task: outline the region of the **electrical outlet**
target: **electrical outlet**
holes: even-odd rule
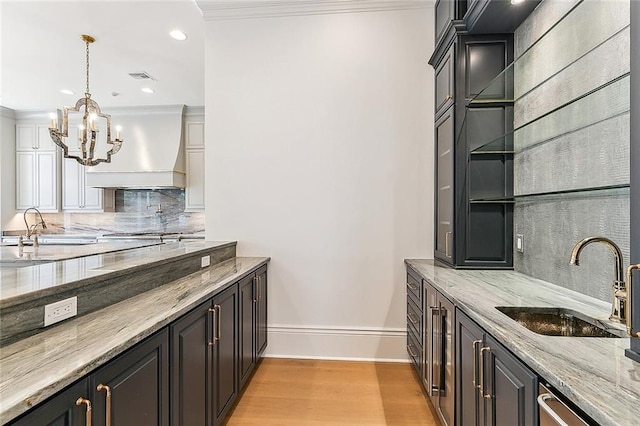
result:
[[[516,250],[521,253],[525,252],[524,251],[524,248],[523,243],[524,245],[523,239],[523,235],[521,234],[516,234]]]
[[[77,315],[77,297],[73,297],[71,298],[65,299],[51,304],[45,305],[44,312],[44,325],[45,327]]]
[[[201,259],[201,267],[206,267],[210,265],[210,255],[206,255],[208,256],[203,256]]]

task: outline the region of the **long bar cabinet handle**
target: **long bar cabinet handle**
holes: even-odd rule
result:
[[[627,319],[626,320],[627,331],[630,336],[635,337],[640,337],[640,332],[635,333],[634,335],[632,322],[633,310],[633,298],[632,294],[634,290],[633,279],[633,270],[640,270],[640,264],[633,264],[628,266],[627,271],[626,294],[626,302],[625,307]]]
[[[210,346],[214,346],[216,343],[215,335],[216,325],[216,319],[217,321],[216,314],[216,309],[214,308],[209,308],[207,312],[211,314],[211,325],[213,332],[214,336],[213,340],[208,342],[209,347]]]
[[[557,425],[562,426],[570,426],[545,402],[548,400],[556,400],[555,396],[549,393],[543,393],[538,396],[537,400],[538,404],[553,420]]]
[[[111,426],[111,400],[112,402],[111,394],[111,390],[109,386],[101,384],[99,384],[96,389],[99,391],[105,390],[106,392],[106,426]]]
[[[255,286],[255,295],[254,293],[253,303],[257,303],[259,301],[258,288],[258,278],[257,276],[252,278]]]
[[[87,405],[86,406],[85,425],[87,426],[91,426],[92,424],[92,408],[90,400],[87,399],[82,397],[79,397],[76,401],[76,405],[79,406],[83,404]]]
[[[218,342],[221,338],[221,306],[219,305],[213,305],[216,310],[216,332],[214,336],[214,341]]]
[[[491,351],[490,347],[483,347],[480,351],[480,364],[481,362],[480,371],[480,380],[479,391],[481,396],[486,399],[491,399],[491,392],[487,393],[489,394],[484,393],[484,371],[483,373],[484,367],[484,352],[486,351],[490,352]]]
[[[480,388],[480,384],[479,386],[476,379],[477,375],[477,362],[478,364],[477,355],[477,345],[483,343],[483,340],[475,340],[472,344],[472,353],[473,357],[472,368],[473,366],[472,375],[472,383],[474,388]]]
[[[411,283],[408,282],[407,285],[407,287],[413,291],[416,291],[420,288],[416,286]]]
[[[452,232],[451,231],[447,231],[445,234],[445,256],[447,257],[451,257],[450,251],[449,249],[450,247],[449,238],[452,234]]]

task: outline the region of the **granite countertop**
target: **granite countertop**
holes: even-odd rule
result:
[[[562,307],[578,311],[599,320],[613,328],[625,328],[608,320],[611,304],[513,271],[457,270],[435,265],[432,260],[405,260],[408,264],[430,282],[445,296],[511,351],[540,376],[600,424],[614,426],[638,424],[640,417],[640,364],[624,356],[624,352],[629,346],[629,338],[564,337],[539,335],[528,330],[497,310],[498,306]]]
[[[19,266],[24,263],[28,264],[32,264],[36,262],[49,262],[93,255],[154,245],[161,244],[159,240],[153,241],[104,242],[81,243],[73,244],[42,244],[38,247],[29,246],[19,247],[10,243],[11,245],[4,243],[0,248],[0,266],[9,266],[8,263],[14,263],[10,266]]]
[[[151,243],[136,242],[132,243],[101,243],[84,246],[64,246],[60,248],[61,252],[53,256],[64,256],[65,249],[82,248],[86,247],[90,250],[95,248],[104,247],[107,252],[90,256],[86,252],[84,257],[80,257],[18,268],[6,268],[0,267],[0,310],[26,301],[33,298],[37,298],[65,290],[86,285],[87,281],[106,274],[121,274],[133,272],[138,266],[184,255],[208,248],[221,247],[236,244],[232,242],[218,242],[190,241],[188,242]],[[51,248],[41,246],[38,251]],[[17,249],[17,247],[8,248],[4,246],[0,249]]]
[[[79,318],[68,321],[10,345],[0,348],[0,425],[6,423],[75,381],[207,300],[212,293],[234,283],[244,275],[268,262],[270,258],[240,258],[236,257],[204,269],[167,284]]]

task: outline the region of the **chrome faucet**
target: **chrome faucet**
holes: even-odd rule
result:
[[[622,322],[626,321],[628,315],[627,308],[627,292],[624,278],[623,261],[623,256],[619,247],[614,242],[607,238],[603,237],[588,237],[578,242],[574,247],[571,253],[571,258],[569,264],[579,266],[579,257],[582,250],[588,245],[592,243],[599,242],[605,244],[611,251],[614,257],[614,271],[615,275],[612,287],[612,312],[610,316],[611,320]]]
[[[23,216],[24,221],[26,229],[26,239],[30,240],[32,235],[35,235],[33,244],[37,247],[38,245],[37,234],[36,232],[38,225],[41,225],[42,229],[47,229],[46,224],[43,219],[42,215],[38,209],[34,207],[29,207],[24,211]],[[40,221],[36,221],[33,225],[29,225],[27,219],[27,214],[30,210],[34,210],[39,217]],[[21,248],[25,244],[21,236],[20,235],[18,243]]]

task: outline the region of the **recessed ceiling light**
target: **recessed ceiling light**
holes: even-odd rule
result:
[[[526,0],[511,0],[511,4],[515,5],[521,3],[525,1]]]
[[[176,40],[183,41],[187,39],[187,35],[183,32],[179,30],[174,30],[169,33],[171,37],[175,39]]]
[[[154,90],[150,88],[146,87],[145,87],[141,89],[143,92],[151,94],[152,93],[154,93]]]
[[[61,89],[60,92],[64,94],[70,95],[74,95],[76,93],[72,91],[67,89]]]

